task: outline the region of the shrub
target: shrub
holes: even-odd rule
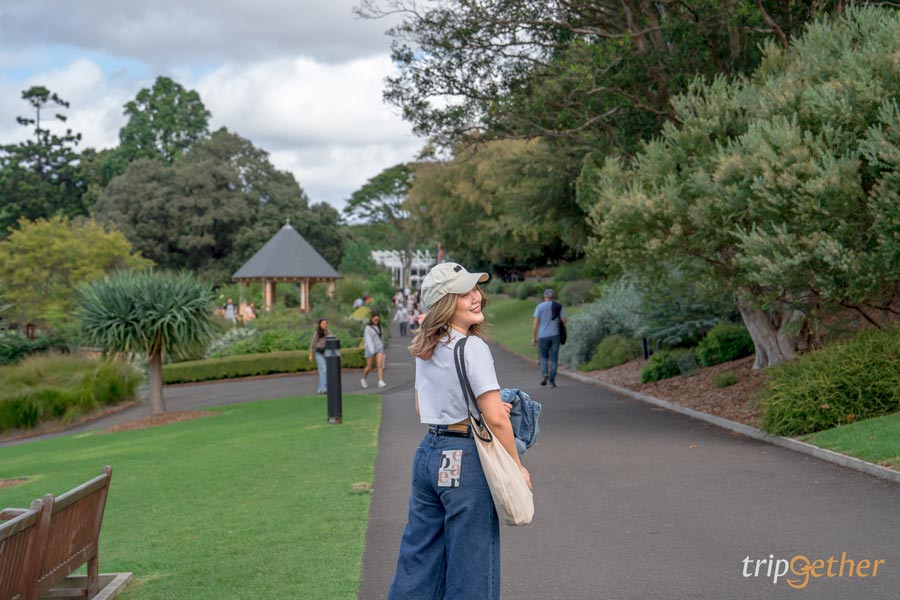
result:
[[[69,351],[62,337],[52,334],[41,335],[32,340],[15,332],[0,332],[0,365],[13,364],[30,355],[46,353],[51,350]]]
[[[555,270],[554,275],[554,280],[557,282],[570,282],[585,278],[589,275],[589,269],[584,262],[573,262],[559,265]]]
[[[231,347],[235,344],[255,336],[258,330],[253,327],[236,327],[227,330],[224,334],[216,338],[210,343],[205,352],[205,358],[229,355]]]
[[[634,284],[625,280],[619,280],[607,286],[601,298],[585,306],[579,313],[569,317],[567,322],[568,342],[560,349],[560,363],[574,369],[590,360],[600,342],[607,336],[619,334],[634,338],[641,322],[641,295]]]
[[[533,283],[528,281],[524,281],[520,282],[516,285],[516,297],[521,300],[527,300],[531,296],[533,287]]]
[[[642,355],[640,341],[621,335],[612,335],[605,338],[598,344],[591,360],[581,366],[580,370],[586,371],[606,369],[623,364]]]
[[[352,306],[353,302],[358,298],[362,298],[364,293],[367,291],[366,287],[367,283],[364,278],[357,276],[345,276],[335,282],[335,298],[341,304],[347,306]]]
[[[710,366],[738,359],[753,354],[755,350],[754,344],[747,330],[743,324],[722,321],[713,327],[699,345],[696,351],[698,362],[704,366]]]
[[[783,364],[769,368],[763,403],[764,412],[763,427],[773,434],[791,436],[813,433],[855,421],[900,411],[900,370],[897,366],[900,355],[900,326],[889,329],[863,332],[844,342],[836,343]]]
[[[662,380],[684,374],[688,374],[696,369],[696,362],[692,351],[682,349],[680,350],[664,350],[654,353],[643,367],[640,374],[640,382],[645,383]]]
[[[0,368],[0,431],[16,428],[31,428],[45,421],[56,419],[70,421],[96,408],[121,402],[133,398],[142,376],[130,365],[120,360],[104,361],[56,355],[30,357],[17,365]]]
[[[308,360],[308,351],[274,352],[262,354],[254,354],[185,362],[165,365],[163,369],[163,381],[168,384],[244,377],[277,373],[290,373],[307,371],[316,369],[316,362]],[[365,364],[361,348],[341,348],[342,368],[362,368]]]
[[[736,373],[733,371],[730,371],[716,375],[712,377],[713,382],[716,387],[721,388],[728,387],[735,384],[738,381]]]
[[[564,284],[559,294],[559,301],[568,306],[580,305],[590,301],[596,297],[596,285],[592,280],[583,279]]]
[[[492,277],[485,287],[485,292],[490,295],[495,295],[504,293],[504,282],[498,277]]]

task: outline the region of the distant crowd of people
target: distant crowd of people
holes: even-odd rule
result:
[[[235,306],[232,298],[228,298],[226,303],[223,307],[224,315],[225,320],[230,322],[234,327],[239,321],[246,325],[256,318],[255,310],[253,302],[241,303],[240,306]]]

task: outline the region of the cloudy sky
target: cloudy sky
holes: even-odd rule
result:
[[[29,114],[29,107],[21,98],[21,92],[33,85],[44,85],[71,103],[67,127],[83,134],[82,147],[106,148],[117,145],[119,128],[124,124],[123,105],[162,74],[171,77],[187,88],[197,90],[212,115],[211,129],[224,126],[269,152],[274,165],[292,172],[313,202],[326,201],[341,209],[352,191],[386,167],[412,159],[424,143],[413,136],[395,108],[382,103],[383,80],[392,70],[389,54],[390,39],[383,34],[389,23],[358,19],[351,12],[356,0],[73,0],[0,0],[0,144],[21,140],[29,131],[15,122],[16,116]]]

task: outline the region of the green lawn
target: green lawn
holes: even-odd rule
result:
[[[288,598],[321,599],[354,599],[357,593],[370,496],[350,489],[357,482],[372,483],[381,403],[376,396],[344,396],[342,425],[327,425],[326,398],[319,396],[257,402],[214,409],[219,415],[151,429],[103,435],[85,434],[0,449],[0,478],[29,477],[29,483],[0,491],[0,507],[22,506],[48,492],[57,495],[98,474],[105,463],[113,466],[113,477],[100,542],[100,572],[133,571],[134,577],[121,600]]]
[[[486,310],[489,336],[492,340],[508,349],[523,355],[538,360],[537,349],[531,345],[533,318],[534,310],[538,303],[537,299],[522,300],[504,296],[491,296]],[[565,307],[566,316],[570,317],[580,311],[582,307]]]
[[[868,461],[891,467],[900,470],[900,412],[886,416],[869,419],[835,428],[800,438],[809,443]]]

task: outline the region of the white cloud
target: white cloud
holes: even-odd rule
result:
[[[70,108],[59,110],[68,118],[64,124],[45,119],[41,124],[59,132],[68,128],[83,134],[81,147],[101,148],[115,146],[118,142],[118,131],[125,121],[122,111],[123,104],[135,95],[137,89],[130,89],[136,84],[111,80],[92,60],[78,59],[64,67],[33,75],[22,81],[5,80],[0,83],[0,111],[7,116],[0,125],[0,138],[7,142],[23,140],[31,134],[32,129],[21,126],[15,120],[14,115],[33,117],[32,108],[20,97],[23,91],[35,85],[44,85],[70,104]]]
[[[385,50],[386,45],[383,33],[390,22],[383,20],[364,20],[355,18],[352,11],[357,0],[191,0],[153,0],[98,0],[84,1],[62,0],[0,0],[0,38],[5,38],[10,45],[21,47],[61,44],[137,59],[160,69],[187,62],[194,64],[233,60],[253,60],[302,54],[324,62],[339,62]]]
[[[392,69],[385,30],[389,22],[356,20],[350,10],[359,0],[158,0],[151,2],[132,0],[28,0],[0,0],[0,144],[27,138],[30,130],[15,123],[15,115],[28,115],[30,108],[21,98],[22,89],[43,84],[71,103],[66,126],[84,135],[81,147],[107,148],[118,144],[118,131],[124,124],[123,105],[160,75],[168,75],[186,87],[197,90],[212,115],[211,129],[224,126],[269,152],[277,167],[292,171],[313,202],[327,201],[339,208],[356,188],[388,166],[412,159],[422,144],[393,109],[382,102],[383,81]]]
[[[378,56],[338,65],[323,65],[304,58],[224,67],[201,79],[196,86],[214,117],[214,121],[232,128],[232,123],[242,123],[240,133],[253,139],[265,140],[271,149],[327,144],[380,144],[406,141],[409,137],[410,126],[382,102],[383,79],[390,73],[391,63],[387,56]]]

